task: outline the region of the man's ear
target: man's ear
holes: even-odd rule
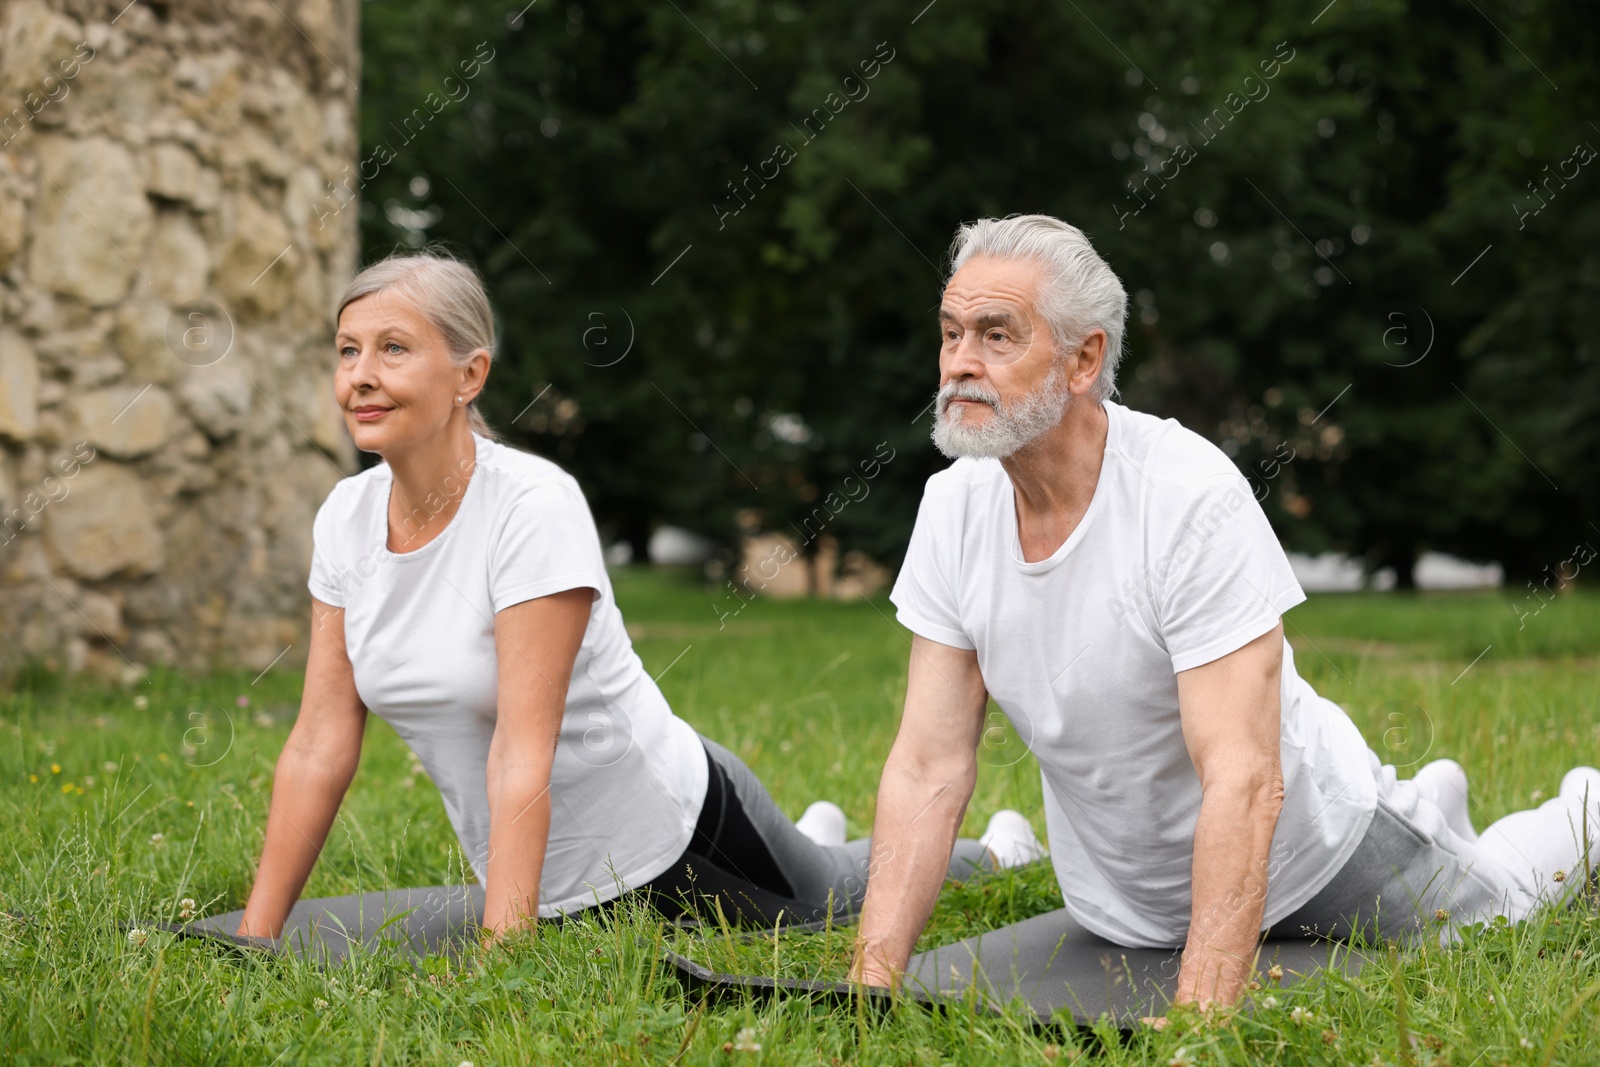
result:
[[[1069,378],[1069,391],[1074,395],[1083,395],[1091,389],[1098,377],[1105,360],[1105,351],[1107,336],[1104,330],[1096,329],[1089,334],[1079,346],[1075,354],[1076,361]]]

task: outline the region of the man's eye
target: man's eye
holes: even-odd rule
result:
[[[989,338],[990,342],[998,344],[1006,342],[1008,338],[1004,333],[997,331],[990,333]]]

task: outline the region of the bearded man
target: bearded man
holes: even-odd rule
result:
[[[1241,996],[1263,931],[1399,936],[1427,924],[1525,916],[1565,875],[1596,859],[1592,828],[1600,803],[1600,771],[1582,766],[1567,774],[1555,799],[1474,833],[1460,765],[1438,760],[1403,782],[1369,748],[1352,720],[1299,676],[1281,615],[1305,599],[1281,547],[1241,474],[1219,448],[1183,427],[1113,402],[1127,303],[1122,283],[1078,228],[1038,215],[981,220],[958,229],[938,318],[942,335],[933,441],[955,463],[929,479],[893,600],[913,639],[902,724],[880,781],[871,870],[852,977],[885,987],[897,981],[930,914],[973,786],[986,700],[992,698],[1039,760],[1051,857],[1069,911],[1085,928],[1123,946],[1183,947],[1178,1002],[1231,1004]]]

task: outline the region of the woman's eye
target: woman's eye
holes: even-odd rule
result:
[[[357,354],[357,350],[352,347],[345,347],[339,350],[339,355],[342,357],[352,357]]]
[[[386,350],[391,354],[397,354],[403,351],[403,347],[395,342],[391,342],[386,346]]]

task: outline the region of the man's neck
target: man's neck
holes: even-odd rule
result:
[[[1034,562],[1048,558],[1068,539],[1087,511],[1099,481],[1107,442],[1109,419],[1105,406],[1075,395],[1058,425],[1029,445],[1001,461],[1014,487],[1018,534],[1025,561]]]

